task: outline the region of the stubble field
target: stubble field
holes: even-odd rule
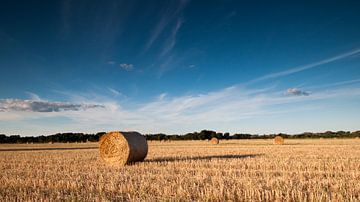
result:
[[[149,142],[149,153],[145,161],[120,168],[106,166],[100,159],[96,143],[67,144],[15,145],[0,145],[0,197],[1,201],[27,200],[32,201],[52,201],[56,200],[77,201],[209,201],[340,201],[360,201],[360,139],[318,140],[286,140],[284,145],[273,145],[272,140],[237,140],[221,141],[219,145],[212,145],[206,141]]]

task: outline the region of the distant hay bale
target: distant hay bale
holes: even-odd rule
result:
[[[285,144],[284,143],[284,138],[278,135],[279,136],[275,136],[274,140],[274,144],[279,145]]]
[[[213,144],[216,145],[214,144],[219,144],[219,140],[217,138],[213,137],[213,139],[212,137],[210,141],[212,145]]]
[[[100,139],[99,146],[100,152],[100,156],[107,164],[119,166],[123,166],[130,163],[144,160],[148,152],[148,146],[146,138],[138,132],[127,132],[113,131],[115,132],[110,132],[104,135]]]

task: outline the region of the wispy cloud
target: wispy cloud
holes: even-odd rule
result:
[[[357,54],[360,53],[360,49],[357,49],[344,53],[316,62],[288,69],[284,71],[277,72],[265,75],[250,81],[249,83],[252,83],[265,80],[272,79],[285,76],[304,71],[310,69],[326,64],[337,61],[343,59],[344,59]]]
[[[161,62],[157,73],[157,77],[159,78],[162,77],[164,73],[182,65],[184,65],[183,63],[186,58],[187,60],[189,56],[185,54],[185,55],[178,56],[177,54],[170,54],[162,61]]]
[[[159,95],[158,98],[159,101],[164,100],[167,95],[166,93],[163,93]]]
[[[128,71],[132,71],[134,69],[134,65],[132,64],[123,63],[119,65],[123,70]]]
[[[40,96],[36,94],[31,92],[26,92],[29,96],[31,100],[37,101],[41,101],[43,100],[39,97]]]
[[[71,15],[71,11],[72,7],[71,4],[71,0],[65,0],[61,2],[61,22],[62,24],[61,33],[63,37],[64,38],[65,38],[70,34],[71,28],[70,20],[72,16]]]
[[[227,20],[232,18],[237,15],[237,12],[235,11],[233,11],[231,12],[225,16],[225,20],[226,18]]]
[[[167,40],[163,49],[163,50],[160,55],[161,57],[164,56],[170,52],[174,47],[176,43],[176,37],[179,30],[180,29],[183,22],[182,18],[178,18],[178,19],[174,27],[170,36]]]
[[[41,101],[31,100],[9,99],[1,99],[0,102],[0,112],[18,111],[37,112],[53,112],[70,111],[74,111],[85,110],[93,108],[102,108],[105,107],[99,104],[93,105],[95,104],[77,104],[71,103],[57,102]]]
[[[238,123],[245,119],[250,119],[278,114],[292,113],[298,111],[307,110],[299,104],[294,105],[294,103],[303,103],[334,98],[360,96],[360,88],[339,89],[324,91],[320,91],[310,96],[285,96],[281,91],[277,91],[274,87],[259,89],[247,89],[234,86],[217,91],[204,94],[196,94],[174,97],[172,97],[164,93],[160,94],[155,100],[141,104],[135,108],[124,107],[120,103],[110,102],[112,107],[106,107],[103,112],[98,112],[98,117],[92,117],[100,123],[112,125],[114,127],[123,127],[149,132],[157,132],[161,131],[168,132],[172,132],[181,131],[185,129],[192,130],[192,127],[211,126],[218,126],[223,124]],[[76,119],[84,120],[80,114]]]
[[[109,60],[111,61],[107,61],[107,64],[111,65],[115,65],[117,63],[115,61]]]
[[[108,88],[108,89],[113,95],[118,96],[123,94],[119,92],[119,91],[112,88]]]
[[[86,39],[95,39],[93,40],[87,40],[87,47],[97,46],[97,55],[102,58],[107,58],[113,55],[109,50],[113,50],[115,42],[122,39],[121,37],[124,32],[126,32],[131,15],[134,13],[136,7],[137,1],[130,1],[126,2],[120,1],[111,1],[106,4],[100,4],[95,1],[90,1],[85,4],[78,1],[68,0],[60,1],[59,14],[60,20],[59,33],[59,37],[65,40],[69,40],[74,36],[80,35]],[[78,25],[84,24],[88,25],[79,29]]]
[[[192,94],[173,97],[163,92],[153,100],[142,103],[125,104],[112,97],[108,97],[104,95],[92,96],[84,96],[80,94],[73,95],[70,103],[46,102],[41,102],[25,100],[18,100],[10,99],[1,101],[1,107],[0,120],[9,119],[25,119],[37,117],[49,116],[58,117],[56,116],[66,117],[72,121],[74,129],[79,128],[85,129],[96,128],[99,130],[112,130],[116,129],[131,130],[138,130],[141,132],[181,132],[194,130],[209,126],[210,127],[219,127],[225,124],[237,124],[247,119],[262,118],[280,114],[293,113],[299,111],[307,110],[306,105],[300,105],[300,103],[310,103],[313,108],[320,107],[312,102],[314,101],[348,97],[360,97],[360,88],[356,87],[325,90],[319,90],[310,96],[288,96],[284,95],[283,91],[278,91],[275,86],[258,89],[251,89],[237,86],[233,86],[204,94]],[[289,90],[294,94],[302,94],[300,90]],[[92,103],[90,104],[72,104],[72,103]],[[37,113],[40,112],[50,112],[58,112],[56,113]],[[65,128],[71,129],[69,125]]]
[[[309,88],[313,89],[326,88],[335,87],[344,86],[351,85],[355,84],[355,85],[360,83],[360,79],[351,79],[353,80],[348,80],[344,81],[334,82],[329,84],[325,84],[319,85],[312,87]]]
[[[303,91],[297,88],[289,88],[286,93],[286,95],[290,95],[301,96],[309,96],[310,94],[309,92]]]
[[[188,4],[189,0],[179,0],[181,1],[176,1],[176,4],[174,5],[169,5],[163,13],[160,19],[151,32],[150,36],[148,40],[145,45],[144,51],[142,52],[147,52],[152,46],[153,44],[158,38],[171,21],[173,21],[173,20],[186,6]]]

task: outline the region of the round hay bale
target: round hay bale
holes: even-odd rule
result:
[[[276,136],[275,136],[274,140],[274,144],[279,145],[280,145],[284,144],[284,138],[278,135]]]
[[[216,145],[214,144],[219,144],[219,140],[217,138],[213,137],[213,139],[212,137],[210,141],[212,145],[213,144]]]
[[[99,143],[100,157],[108,164],[120,166],[123,166],[132,162],[140,161],[144,160],[148,152],[148,146],[146,138],[137,132],[125,132],[113,131],[115,132],[110,132],[102,136]]]

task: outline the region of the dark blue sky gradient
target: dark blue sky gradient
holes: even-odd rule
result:
[[[80,94],[110,96],[109,89],[115,90],[116,97],[111,98],[124,108],[135,109],[158,98],[162,94],[166,95],[170,100],[185,96],[205,95],[220,91],[232,86],[243,86],[247,89],[260,89],[273,86],[275,91],[285,91],[290,88],[297,88],[304,91],[325,92],[333,89],[330,84],[360,80],[360,57],[357,51],[360,47],[360,1],[201,1],[114,1],[19,1],[1,1],[0,12],[0,99],[29,99],[30,92],[45,100],[51,101],[72,102],[67,94]],[[252,82],[260,77],[328,59],[355,50],[354,54],[305,70],[278,77]],[[178,130],[185,131],[203,127],[199,124],[191,129]],[[359,87],[359,82],[353,82],[351,87]],[[122,68],[121,64],[131,65],[128,69]],[[347,107],[357,108],[359,104],[353,104]],[[350,129],[356,128],[351,124]]]

